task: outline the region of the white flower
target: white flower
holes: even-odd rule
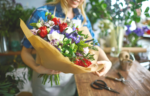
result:
[[[63,41],[64,35],[62,34],[60,34],[55,31],[54,30],[52,34],[48,34],[47,36],[50,41],[56,39],[60,41]]]
[[[70,23],[71,21],[68,17],[66,20],[67,23]]]
[[[35,35],[36,35],[39,29],[31,29],[31,32]]]
[[[73,32],[73,29],[70,27],[66,27],[67,31],[66,29],[66,33],[71,34],[69,33]]]
[[[54,25],[54,21],[49,21],[47,22],[51,25],[49,26],[52,26]]]
[[[89,49],[90,48],[86,47],[84,48],[83,49],[85,54],[88,54],[89,50]]]
[[[54,22],[52,21],[47,21],[49,22],[45,22],[44,25],[48,27],[50,27],[54,26]]]

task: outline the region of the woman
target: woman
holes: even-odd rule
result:
[[[29,41],[25,38],[24,38],[22,42],[23,46],[21,54],[22,59],[26,65],[27,65],[33,69],[34,70],[33,74],[32,83],[33,92],[33,96],[74,96],[76,89],[75,81],[74,78],[73,74],[65,74],[61,72],[55,71],[57,70],[52,70],[45,68],[39,64],[38,65],[32,56],[31,53],[34,49],[33,50],[32,46]],[[46,20],[45,13],[46,12],[48,11],[55,15],[58,18],[65,18],[63,19],[69,18],[73,20],[76,24],[77,25],[82,26],[82,25],[87,27],[89,30],[93,38],[94,38],[94,33],[93,33],[89,19],[87,18],[83,9],[83,5],[85,1],[86,0],[55,0],[55,1],[48,4],[44,6],[37,8],[33,13],[31,17],[27,23],[28,28],[32,30],[32,26],[28,25],[31,23],[36,22],[41,18],[44,20]],[[103,70],[99,72],[94,72],[99,76],[104,76],[108,71],[111,67],[111,63],[105,54],[103,50],[99,48],[100,55],[99,56],[99,60],[101,60],[96,63],[100,64],[104,64],[104,66],[105,66]],[[60,74],[60,85],[56,85],[54,83],[52,88],[50,84],[50,83],[47,82],[44,86],[42,83],[42,79],[37,77],[40,74]],[[96,42],[96,39],[95,40]]]

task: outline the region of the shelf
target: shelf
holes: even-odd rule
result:
[[[0,53],[0,56],[7,56],[16,55],[20,55],[21,53],[21,51],[13,52],[14,51],[10,51],[5,53]],[[32,54],[35,54],[35,52],[32,52]]]
[[[4,56],[13,55],[20,55],[21,53],[21,51],[14,52],[10,51],[5,53],[0,53],[0,56]]]

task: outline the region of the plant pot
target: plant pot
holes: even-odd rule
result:
[[[120,69],[124,71],[129,71],[132,65],[133,65],[133,61],[135,61],[135,58],[133,54],[131,53],[129,53],[129,57],[131,57],[126,59],[120,60],[119,58],[120,64]]]
[[[17,32],[12,32],[10,35],[10,45],[11,51],[16,52],[16,51],[20,51],[21,49],[21,42],[19,34],[19,32],[15,31]]]

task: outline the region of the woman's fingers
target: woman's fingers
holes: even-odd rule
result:
[[[98,71],[97,70],[94,74],[98,75],[99,76],[105,76],[108,71],[110,70],[111,66],[112,65],[110,61],[98,61],[97,64],[104,64],[104,68],[102,70]]]
[[[52,70],[48,70],[50,71],[46,74],[59,74],[60,72],[61,71]]]

